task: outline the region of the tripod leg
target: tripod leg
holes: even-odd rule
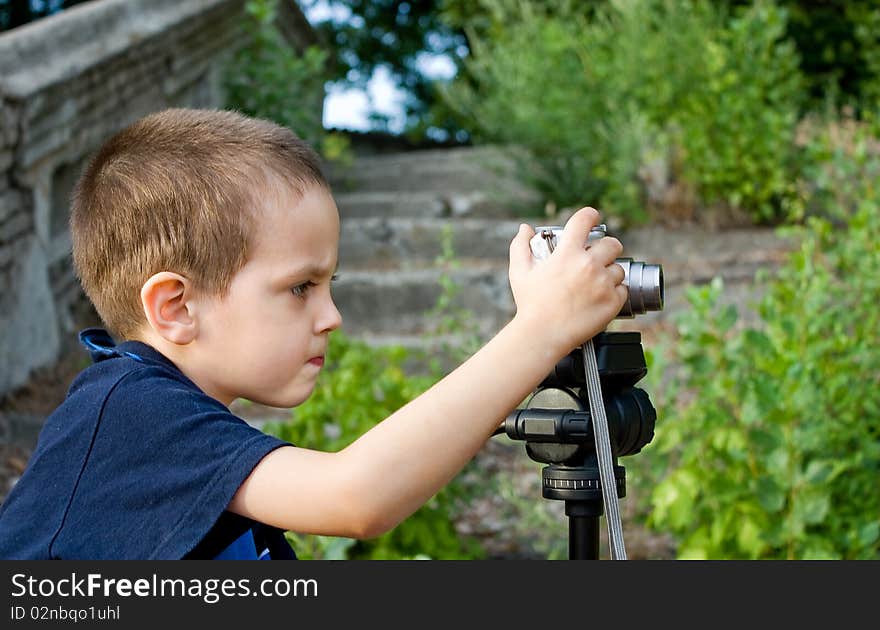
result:
[[[570,517],[569,522],[569,559],[576,560],[595,560],[599,559],[599,526],[598,517]]]
[[[598,560],[599,556],[600,539],[599,532],[599,517],[603,512],[602,501],[598,500],[565,500],[565,511],[569,519],[569,559]]]

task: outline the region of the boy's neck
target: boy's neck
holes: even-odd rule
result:
[[[195,383],[203,392],[220,402],[228,408],[236,398],[220,393],[205,384],[209,381],[205,377],[204,370],[198,368],[198,361],[194,360],[194,343],[184,344],[178,344],[169,341],[151,329],[141,329],[126,340],[140,342],[150,346],[171,361],[184,375]]]

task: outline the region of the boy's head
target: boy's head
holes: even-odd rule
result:
[[[75,188],[70,221],[74,265],[84,289],[106,326],[123,338],[134,338],[146,323],[139,292],[146,280],[159,271],[174,271],[188,277],[198,291],[219,295],[225,293],[233,276],[248,259],[266,195],[286,192],[299,197],[311,186],[328,188],[316,153],[288,129],[263,120],[250,118],[231,111],[170,109],[144,117],[110,138],[88,164]]]
[[[299,404],[311,393],[326,350],[327,334],[342,323],[328,290],[337,262],[339,217],[314,151],[285,127],[226,111],[172,109],[150,115],[118,133],[102,147],[84,171],[74,193],[71,221],[74,262],[83,287],[107,326],[123,338],[147,341],[171,358],[202,389],[227,405],[238,396],[278,407]]]

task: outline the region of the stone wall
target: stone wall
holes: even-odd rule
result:
[[[65,350],[88,307],[72,271],[68,230],[69,193],[87,159],[106,138],[143,115],[171,106],[223,107],[222,72],[229,55],[244,41],[243,22],[244,0],[95,0],[0,35],[0,396],[26,381],[34,369],[55,362]],[[290,43],[298,49],[315,42],[315,34],[294,3],[284,2],[278,24]]]

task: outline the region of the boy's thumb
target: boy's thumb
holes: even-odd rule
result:
[[[534,261],[529,242],[535,234],[534,228],[524,223],[520,225],[518,232],[511,242],[510,247],[510,273],[513,274],[529,269]]]

